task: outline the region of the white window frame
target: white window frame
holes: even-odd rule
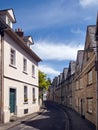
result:
[[[92,75],[92,70],[88,72],[88,84],[91,84],[93,80],[92,81],[93,76]]]
[[[25,84],[24,89],[24,102],[28,102],[28,88]]]
[[[7,20],[6,18],[8,26],[11,27],[12,23],[10,19],[7,17]]]
[[[92,114],[93,112],[93,98],[87,98],[87,112]]]
[[[27,72],[27,59],[25,58],[23,58],[23,72]]]
[[[35,77],[35,65],[32,65],[32,76]]]
[[[16,50],[12,48],[10,50],[10,63],[12,66],[16,66]]]
[[[35,88],[32,88],[32,99],[35,104],[36,101],[35,90],[36,92]]]

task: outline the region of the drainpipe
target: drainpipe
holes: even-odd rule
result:
[[[4,46],[3,42],[4,36],[4,30],[2,30],[4,29],[0,30],[0,38],[1,42],[0,40],[1,44],[1,96],[0,94],[1,98],[0,96],[1,100],[0,104],[1,106],[1,121],[4,121],[3,115],[3,111],[4,99],[4,83],[3,79],[4,69]]]
[[[0,83],[0,100],[1,98],[0,103],[0,108],[1,109],[2,109],[2,83]],[[2,42],[1,38],[2,40],[1,35],[0,33],[0,67],[1,65],[1,56],[2,58],[1,53],[1,47]],[[0,82],[2,82],[2,80],[1,76],[2,72],[1,71],[0,78]],[[1,111],[2,110],[0,110],[0,120],[2,120],[1,117]]]

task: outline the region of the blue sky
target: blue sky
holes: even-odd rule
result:
[[[13,8],[17,22],[15,23],[14,28],[21,28],[25,31],[25,35],[31,35],[33,38],[35,43],[32,47],[33,51],[37,53],[41,58],[43,61],[39,63],[39,68],[51,78],[52,78],[62,72],[64,67],[68,67],[70,59],[71,60],[76,60],[77,52],[77,50],[83,49],[84,47],[86,31],[87,25],[95,25],[96,23],[96,19],[98,8],[98,0],[28,0],[30,1],[22,0],[17,1],[15,0],[0,0],[0,9],[3,10],[1,9]]]

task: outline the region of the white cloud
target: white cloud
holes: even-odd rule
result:
[[[93,6],[94,5],[98,5],[98,0],[80,0],[80,3],[82,7]]]
[[[56,61],[65,60],[74,60],[76,59],[77,51],[78,50],[80,50],[84,48],[83,45],[75,45],[75,43],[71,43],[69,46],[69,44],[59,43],[53,43],[45,41],[39,41],[35,43],[35,44],[32,48],[42,59],[43,60],[58,60]]]
[[[60,72],[56,70],[55,69],[50,67],[51,66],[45,65],[39,65],[39,69],[46,74],[47,74],[50,75],[48,74],[55,76],[53,75],[58,75]]]
[[[75,34],[80,34],[85,33],[83,31],[78,28],[79,29],[71,29],[71,32]]]

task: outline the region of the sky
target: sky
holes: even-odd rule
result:
[[[77,51],[79,50],[83,50],[84,48],[85,41],[86,35],[86,30],[88,25],[94,25],[96,24],[96,20],[98,9],[98,0],[27,0],[0,0],[0,10],[5,9],[13,8],[16,20],[16,23],[15,23],[13,28],[15,29],[20,28],[24,30],[25,35],[31,35],[34,41],[34,46],[33,44],[32,49],[42,60],[43,61],[39,63],[39,69],[46,74],[48,75],[46,76],[52,79],[56,76],[57,76],[61,73],[62,73],[64,68],[68,68],[69,64],[71,60],[75,61],[77,56]]]

